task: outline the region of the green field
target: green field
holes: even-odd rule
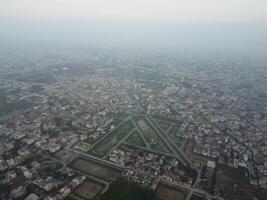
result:
[[[137,116],[139,117],[134,117],[134,121],[135,121],[137,125],[140,129],[145,138],[147,143],[150,145],[151,149],[161,152],[170,153],[170,152],[169,148],[165,145],[161,138],[159,137],[155,131],[151,126],[144,116]]]
[[[150,190],[145,189],[138,186],[132,183],[127,182],[123,180],[119,180],[117,181],[112,183],[106,193],[96,199],[99,200],[154,200],[154,193]]]
[[[128,120],[124,122],[124,123],[117,127],[110,133],[97,142],[90,151],[91,152],[96,154],[100,156],[104,156],[128,134],[134,127],[131,121],[129,120]]]
[[[69,195],[69,196],[64,199],[66,200],[78,200],[72,196]]]
[[[112,117],[113,117],[113,125],[116,126],[122,122],[125,118],[129,116],[129,114],[121,112],[117,112],[119,113],[112,113],[108,114]]]
[[[85,139],[84,142],[90,145],[93,145],[94,144],[98,141],[102,139],[105,135],[100,135],[102,136],[98,136],[100,137],[96,139],[90,138]]]
[[[139,133],[137,132],[139,131],[134,131],[131,135],[126,141],[127,142],[131,144],[143,147],[146,147],[145,141],[143,141],[143,140]]]
[[[167,131],[171,126],[171,124],[164,122],[156,120],[155,121],[163,131]]]
[[[203,197],[198,196],[194,194],[193,194],[191,198],[189,199],[192,200],[205,200],[205,198]]]
[[[174,187],[161,183],[157,186],[155,193],[156,199],[159,200],[185,200],[188,194],[188,192],[180,188]]]
[[[30,102],[24,100],[20,100],[18,99],[14,101],[8,101],[7,95],[8,97],[8,92],[4,90],[0,90],[0,116],[7,115],[13,112],[30,108],[34,103],[35,102],[30,103]]]

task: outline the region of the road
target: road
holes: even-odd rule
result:
[[[159,127],[156,127],[154,122],[153,124],[153,120],[152,122],[149,117],[146,116],[146,118],[149,123],[153,128],[154,130],[157,134],[164,142],[172,152],[176,154],[179,158],[179,159],[184,165],[188,165],[190,166],[192,165],[191,162],[183,152],[178,148],[176,148],[176,146],[169,137],[169,136],[159,131]]]

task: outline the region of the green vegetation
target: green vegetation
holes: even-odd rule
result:
[[[103,137],[101,137],[97,139],[88,138],[85,140],[83,141],[86,143],[91,145],[95,143]]]
[[[3,102],[4,104],[7,100],[6,91],[4,90],[0,90],[0,106]]]
[[[15,111],[27,109],[32,106],[31,105],[29,102],[23,100],[21,101],[16,101],[16,102],[0,104],[0,116],[7,115]]]
[[[51,72],[34,72],[32,73],[26,74],[14,76],[14,79],[18,81],[24,82],[28,82],[43,83],[50,83],[54,81],[55,80],[54,77],[54,71],[53,73]]]
[[[145,141],[143,141],[143,140],[139,133],[137,132],[139,131],[136,131],[131,134],[131,135],[126,141],[131,144],[143,147],[146,147]]]
[[[78,200],[72,196],[69,196],[64,199],[66,200]]]
[[[115,74],[119,77],[123,77],[127,78],[132,77],[132,78],[141,79],[145,81],[152,80],[160,80],[162,77],[156,72],[141,71],[136,69],[127,68],[123,68],[119,67],[121,68],[117,68],[114,74]]]
[[[194,194],[193,194],[191,198],[189,199],[192,200],[205,200],[205,198],[203,197],[198,196]]]
[[[156,115],[158,116],[152,116],[152,118],[158,122],[158,121],[163,122],[169,124],[173,124],[177,125],[177,126],[181,124],[181,122],[177,120],[173,119],[171,119],[164,117],[160,116]]]
[[[0,116],[7,115],[15,111],[17,111],[27,109],[31,107],[32,103],[29,102],[25,100],[19,100],[19,99],[11,101],[8,100],[8,94],[9,92],[5,90],[0,90]]]
[[[112,132],[107,135],[97,143],[96,144],[92,149],[92,153],[93,152],[101,156],[105,156],[108,152],[110,150],[128,134],[134,127],[131,121],[129,119],[122,124],[114,129]]]
[[[42,91],[43,89],[41,85],[33,85],[31,88],[31,92],[33,92],[38,93]]]
[[[157,91],[160,91],[164,89],[165,87],[161,82],[149,81],[144,81],[143,84],[144,82],[144,87],[150,89]]]
[[[122,122],[125,118],[129,116],[129,114],[121,112],[117,113],[113,113],[109,114],[113,117],[113,125],[116,126]]]
[[[146,119],[144,116],[136,116],[138,117],[134,117],[134,120],[142,132],[148,144],[149,142],[151,149],[161,152],[170,153],[170,151],[169,149],[162,140],[157,134],[154,129]]]
[[[171,124],[164,122],[155,120],[156,122],[162,130],[167,131],[171,126]]]
[[[150,190],[145,189],[140,187],[135,184],[127,182],[123,180],[119,180],[112,183],[106,193],[98,198],[96,199],[99,200],[154,200],[154,193]]]
[[[192,179],[192,186],[196,180],[196,178],[198,174],[197,170],[194,169],[188,166],[183,166],[181,167],[185,172],[186,176],[191,177]],[[188,179],[187,177],[183,177],[184,181],[187,181]]]
[[[156,199],[163,200],[185,200],[185,199],[188,194],[189,193],[185,190],[181,188],[176,187],[162,183],[160,183],[157,188],[155,193],[156,197]]]

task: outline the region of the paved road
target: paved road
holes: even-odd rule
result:
[[[100,139],[92,145],[91,146],[89,149],[93,148],[94,146],[98,144],[110,134],[114,131],[113,130],[111,131],[105,135]],[[116,127],[116,128],[123,124],[125,122],[130,119],[130,116],[127,117],[119,123]]]
[[[134,125],[136,129],[139,133],[141,137],[145,143],[146,147],[150,149],[151,149],[151,146],[150,145],[146,140],[144,136],[142,131],[136,123],[131,117],[130,119]]]
[[[136,132],[135,128],[133,129],[129,132],[128,133],[125,137],[124,135],[124,138],[123,138],[115,145],[105,154],[104,159],[107,159],[107,157],[113,150],[117,148],[126,140],[127,140],[127,137],[128,139],[135,130]]]
[[[150,124],[157,133],[157,135],[161,138],[171,151],[177,155],[180,159],[180,160],[184,165],[188,165],[191,166],[191,162],[183,152],[178,148],[176,146],[169,137],[169,136],[163,133],[158,130],[158,127],[155,126],[155,122],[154,124],[153,121],[151,121],[149,117],[146,117],[146,118]]]

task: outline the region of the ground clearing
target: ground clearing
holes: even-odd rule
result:
[[[248,200],[255,199],[262,200],[266,199],[267,193],[266,191],[258,189],[253,186],[249,184],[249,180],[247,176],[245,176],[246,172],[246,168],[232,168],[227,166],[219,165],[218,165],[216,170],[215,185],[216,187],[219,191],[221,195],[224,199],[239,200]]]
[[[160,184],[156,190],[156,199],[161,200],[185,200],[186,196],[186,192],[181,190],[175,189],[165,185],[161,184]]]
[[[86,160],[85,158],[78,158],[72,165],[72,167],[84,173],[97,177],[102,178],[105,180],[109,181],[113,181],[117,179],[120,175],[120,171],[107,166],[102,165],[104,164],[97,163],[93,161]]]
[[[92,199],[96,197],[101,191],[103,188],[103,186],[101,184],[97,183],[94,181],[87,179],[86,179],[84,183],[77,188],[74,193],[76,195],[79,197],[80,197],[91,200]]]

